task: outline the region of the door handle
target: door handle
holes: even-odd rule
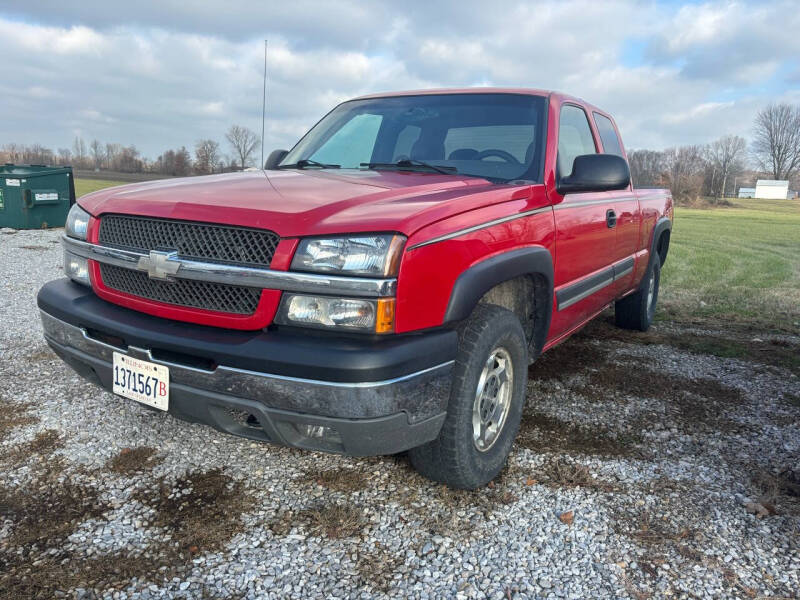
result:
[[[613,209],[606,210],[606,221],[608,228],[615,228],[617,221],[617,215]]]

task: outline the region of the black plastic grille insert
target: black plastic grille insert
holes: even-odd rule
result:
[[[276,233],[271,231],[223,225],[124,215],[107,215],[100,219],[99,242],[103,245],[144,252],[152,250],[176,251],[181,258],[204,261],[230,263],[246,266],[265,268],[269,266],[280,238]]]
[[[107,264],[101,263],[100,268],[103,283],[108,287],[118,291],[164,303],[219,312],[247,315],[254,314],[262,294],[260,289],[184,279],[165,281],[150,279],[147,273]]]

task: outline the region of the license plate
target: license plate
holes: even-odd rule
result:
[[[168,410],[169,392],[169,369],[165,366],[134,358],[115,352],[113,352],[113,389],[114,393],[164,411]]]

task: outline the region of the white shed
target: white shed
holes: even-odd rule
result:
[[[749,188],[741,187],[738,191],[738,198],[755,198],[756,188]]]
[[[764,199],[787,199],[788,193],[789,182],[780,180],[758,180],[756,183],[755,198]]]

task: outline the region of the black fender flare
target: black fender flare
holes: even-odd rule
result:
[[[444,323],[454,323],[468,318],[482,297],[490,290],[499,284],[517,277],[527,275],[540,276],[546,282],[546,296],[541,312],[537,308],[537,316],[541,322],[535,324],[531,344],[537,355],[543,347],[549,330],[553,303],[553,281],[554,277],[553,260],[550,251],[543,247],[527,247],[492,256],[473,265],[460,274],[453,286],[444,319]]]
[[[672,222],[670,218],[666,216],[663,216],[658,219],[654,228],[653,236],[651,241],[650,254],[648,264],[648,272],[652,263],[653,257],[657,251],[658,247],[658,242],[662,235],[666,230],[671,232],[672,226]],[[664,257],[662,259],[662,266],[666,259],[667,252],[665,251]]]

